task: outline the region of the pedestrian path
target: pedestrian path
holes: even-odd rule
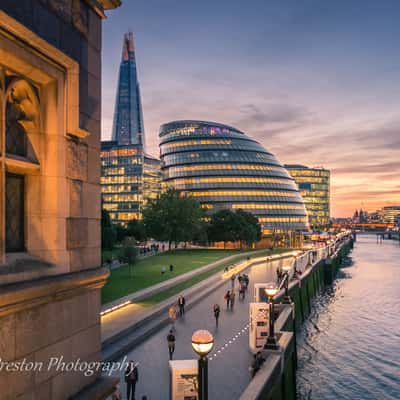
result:
[[[249,302],[253,301],[254,283],[275,280],[278,262],[273,263],[265,263],[252,267],[247,272],[250,278],[250,284],[244,300],[236,299],[233,311],[227,309],[224,297],[225,292],[231,288],[231,282],[226,280],[186,311],[184,317],[178,319],[175,324],[176,330],[176,344],[174,359],[195,359],[196,357],[191,347],[191,334],[198,329],[207,329],[214,335],[215,346],[210,355],[209,372],[209,398],[214,399],[237,399],[250,381],[249,367],[252,359],[248,344]],[[170,327],[167,322],[156,330],[132,350],[121,354],[121,358],[125,355],[129,358],[139,362],[140,378],[137,388],[136,398],[146,395],[151,399],[167,399],[169,387],[169,373],[167,337]],[[213,312],[213,306],[216,302],[220,305],[221,311],[218,328],[216,327]],[[238,294],[238,285],[236,280],[235,287],[236,294]],[[287,262],[292,262],[289,258]]]

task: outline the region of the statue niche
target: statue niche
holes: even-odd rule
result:
[[[27,81],[21,79],[17,79],[12,81],[7,90],[6,101],[6,153],[10,155],[14,155],[27,158],[33,161],[37,161],[34,152],[28,138],[28,133],[33,132],[37,132],[39,128],[39,106],[37,98],[31,86]]]

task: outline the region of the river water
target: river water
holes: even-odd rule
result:
[[[398,241],[386,240],[381,244],[376,244],[376,235],[358,235],[353,252],[349,254],[348,264],[339,271],[337,279],[332,287],[326,289],[324,293],[315,298],[311,315],[304,325],[298,338],[298,356],[297,389],[299,400],[400,400],[400,247]]]

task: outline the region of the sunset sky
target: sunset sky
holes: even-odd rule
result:
[[[177,119],[203,119],[233,125],[259,141],[283,163],[298,163],[310,166],[322,166],[332,171],[332,216],[347,216],[360,207],[372,211],[384,205],[400,204],[400,0],[337,0],[333,1],[309,0],[123,0],[123,6],[109,13],[103,32],[103,139],[110,139],[123,34],[130,29],[134,33],[139,77],[142,95],[147,151],[158,156],[158,131],[160,124]]]

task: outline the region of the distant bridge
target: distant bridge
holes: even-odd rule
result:
[[[338,223],[336,224],[332,224],[332,227],[335,228],[357,229],[368,231],[385,231],[389,229],[393,229],[396,225],[392,223]]]

